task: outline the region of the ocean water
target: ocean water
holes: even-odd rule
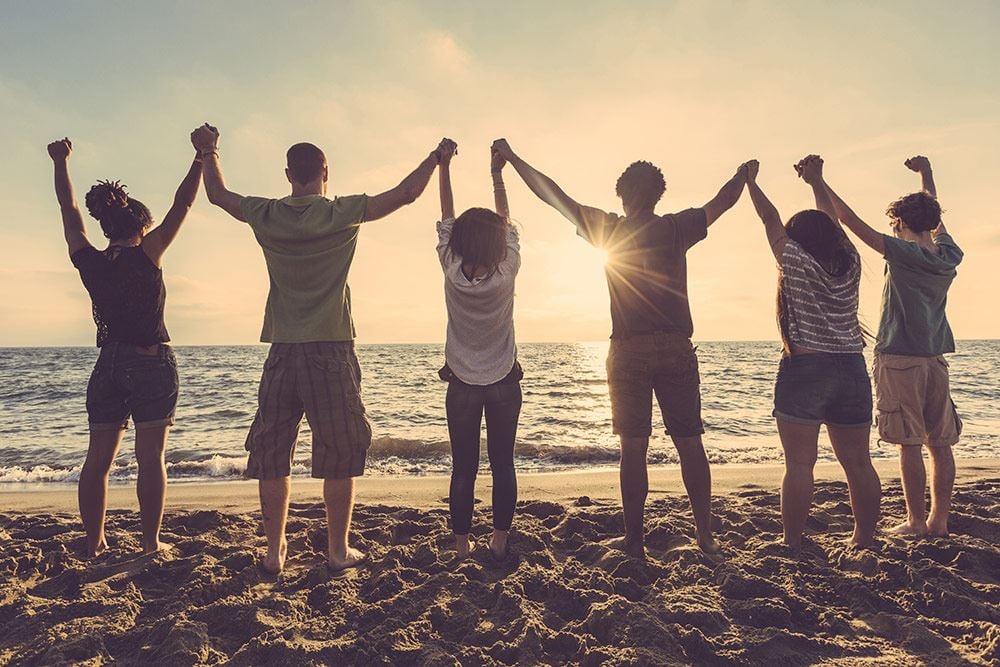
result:
[[[85,388],[98,350],[91,348],[0,348],[0,483],[64,483],[76,481],[87,447]],[[540,343],[519,345],[519,357],[525,370],[524,401],[516,449],[518,469],[539,471],[612,465],[617,462],[617,439],[612,433],[604,363],[608,342],[591,343]],[[255,412],[257,386],[267,347],[257,345],[175,347],[182,385],[176,423],[167,446],[168,475],[173,479],[239,479],[245,466],[244,439]],[[451,468],[444,407],[446,387],[436,376],[444,356],[442,345],[359,345],[364,397],[375,435],[367,468],[372,475],[442,474]],[[699,342],[706,449],[715,464],[777,462],[783,459],[771,414],[773,384],[781,347],[773,342]],[[960,341],[958,353],[950,355],[953,395],[965,422],[965,432],[955,454],[963,458],[1000,455],[1000,341]],[[649,456],[651,463],[676,463],[677,457],[654,408],[654,430]],[[116,482],[134,478],[136,471],[129,430],[111,476]],[[311,431],[304,420],[299,437],[293,473],[308,474]],[[873,432],[873,457],[895,457],[895,448],[878,443]],[[820,459],[833,460],[832,451],[824,436],[820,443]]]

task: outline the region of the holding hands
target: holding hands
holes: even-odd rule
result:
[[[823,178],[822,172],[823,160],[819,155],[811,154],[802,159],[793,166],[800,177],[808,184],[813,185],[822,182]]]
[[[59,161],[68,160],[69,157],[72,151],[72,142],[67,138],[55,141],[47,145],[47,150],[50,157],[53,161]]]
[[[741,165],[738,171],[742,173],[747,183],[755,183],[759,170],[759,161],[755,159],[751,159]]]
[[[444,166],[449,164],[453,156],[457,154],[457,143],[449,138],[443,138],[439,143],[438,147],[432,152],[437,156],[438,164]]]
[[[220,134],[217,128],[207,123],[193,130],[190,136],[192,144],[199,154],[216,152],[218,148],[218,143]]]

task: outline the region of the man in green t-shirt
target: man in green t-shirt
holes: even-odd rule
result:
[[[893,236],[882,234],[870,227],[830,190],[839,219],[863,241],[886,258],[885,279],[874,369],[879,438],[900,447],[902,484],[907,507],[907,520],[893,529],[894,534],[946,536],[955,471],[952,446],[958,443],[962,425],[950,393],[948,363],[943,355],[956,351],[954,340],[946,315],[947,294],[964,255],[944,226],[929,159],[920,155],[904,161],[907,167],[921,175],[923,189],[894,201],[888,209]],[[927,477],[921,452],[925,444],[931,459],[931,507],[928,515],[924,497]]]
[[[354,501],[354,477],[362,475],[372,434],[361,397],[361,371],[354,349],[355,334],[347,279],[362,223],[377,220],[416,200],[425,188],[438,163],[444,140],[398,186],[376,196],[359,195],[327,198],[328,166],[323,152],[313,144],[297,143],[288,150],[286,174],[292,194],[280,199],[245,197],[226,189],[218,159],[218,130],[207,124],[192,131],[192,142],[205,163],[204,178],[208,199],[240,221],[248,223],[264,253],[270,284],[260,341],[271,343],[258,391],[258,408],[245,445],[249,453],[246,476],[258,479],[264,529],[269,549],[260,567],[273,575],[281,571],[286,555],[285,529],[289,500],[292,459],[302,417],[307,417],[312,431],[312,477],[324,479],[324,497],[328,522],[328,562],[333,571],[357,565],[365,555],[350,546],[348,538]]]

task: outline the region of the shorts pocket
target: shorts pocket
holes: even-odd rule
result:
[[[875,421],[878,429],[879,439],[892,444],[920,444],[923,436],[914,434],[908,425],[901,404],[898,400],[886,399],[879,399],[877,406],[877,413]],[[918,442],[913,442],[914,438]]]

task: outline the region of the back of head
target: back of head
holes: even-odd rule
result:
[[[153,220],[150,211],[142,202],[128,196],[126,187],[117,181],[99,181],[86,194],[85,203],[90,215],[99,221],[104,234],[110,241],[120,241],[130,239],[152,224]]]
[[[919,192],[906,195],[891,203],[887,210],[887,214],[894,223],[900,223],[913,232],[918,234],[936,229],[940,224],[942,211],[940,205],[936,199],[925,192]]]
[[[448,248],[467,265],[486,267],[490,274],[494,272],[506,256],[506,241],[508,229],[508,222],[495,212],[485,208],[470,208],[457,217],[454,223]]]
[[[621,198],[627,213],[631,211],[652,210],[665,192],[665,180],[660,169],[648,161],[636,161],[627,167],[617,180],[616,187],[616,194]]]
[[[286,155],[288,172],[292,180],[301,185],[311,183],[322,176],[323,170],[327,163],[323,151],[312,143],[297,143],[289,148]]]
[[[794,241],[823,266],[826,270],[835,275],[841,275],[850,268],[851,257],[847,249],[848,240],[845,232],[826,213],[816,210],[803,210],[791,217],[786,224],[786,232],[789,238]]]

